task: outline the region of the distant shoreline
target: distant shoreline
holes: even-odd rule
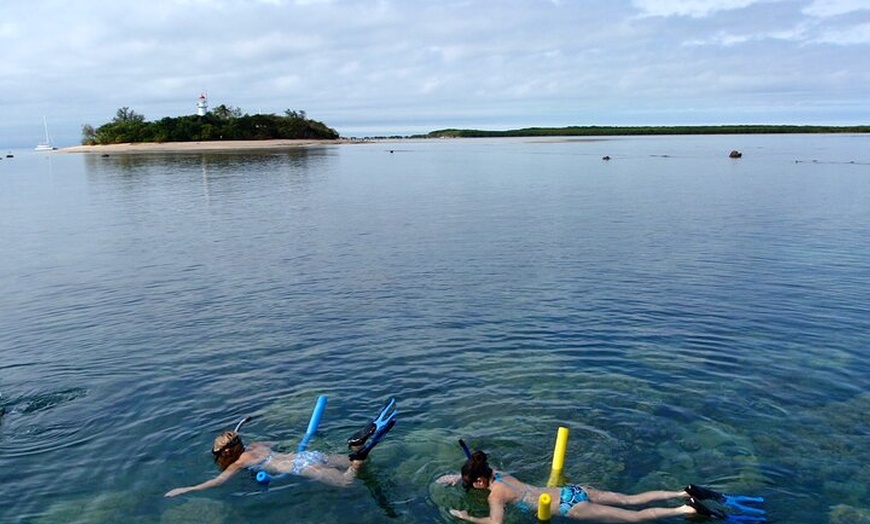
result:
[[[145,142],[99,145],[83,145],[60,148],[54,151],[60,153],[105,154],[118,153],[211,152],[222,151],[269,150],[292,149],[305,147],[368,143],[397,142],[408,140],[419,140],[473,138],[516,138],[558,140],[601,140],[609,138],[636,136],[714,135],[819,134],[870,134],[870,126],[847,126],[841,127],[817,126],[767,125],[756,126],[746,125],[729,126],[647,126],[641,127],[577,126],[558,128],[529,128],[501,131],[488,131],[469,129],[445,129],[422,135],[358,138],[314,139],[225,140],[178,142]]]
[[[453,128],[434,131],[413,138],[497,138],[520,137],[550,137],[554,136],[565,137],[659,136],[678,135],[751,135],[774,134],[830,134],[834,133],[863,134],[870,133],[870,125],[848,126],[792,125],[741,125],[662,126],[572,126],[555,128],[551,127],[534,127],[501,131],[492,131],[473,129],[459,129]]]
[[[61,153],[109,154],[114,153],[153,153],[176,152],[229,151],[256,150],[266,149],[270,150],[291,149],[314,146],[337,145],[345,143],[352,143],[363,142],[362,140],[326,139],[311,140],[303,139],[278,139],[274,140],[238,140],[183,142],[156,142],[128,143],[101,145],[84,145],[61,148],[55,151]]]

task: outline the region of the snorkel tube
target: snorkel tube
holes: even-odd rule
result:
[[[459,439],[458,442],[460,446],[463,450],[465,454],[467,459],[471,458],[472,454],[469,448],[463,439]]]
[[[246,416],[238,422],[233,431],[238,434],[239,429],[246,423],[252,420],[253,416]]]

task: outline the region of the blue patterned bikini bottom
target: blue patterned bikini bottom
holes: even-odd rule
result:
[[[561,516],[567,516],[571,508],[578,503],[583,502],[588,500],[588,495],[582,487],[574,485],[570,485],[562,487],[560,497],[559,511]]]

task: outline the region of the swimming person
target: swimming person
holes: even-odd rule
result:
[[[212,448],[213,458],[222,472],[215,477],[196,485],[172,489],[164,495],[170,498],[191,491],[202,490],[221,485],[236,474],[244,470],[250,471],[256,475],[259,482],[267,483],[269,479],[287,475],[297,475],[310,478],[334,486],[346,486],[350,485],[370,452],[395,424],[395,399],[391,398],[376,417],[348,439],[348,447],[352,450],[347,456],[304,450],[302,446],[294,452],[275,452],[267,442],[255,442],[245,445],[237,432],[248,418],[242,420],[233,431],[224,431],[215,438]]]
[[[569,485],[558,487],[539,487],[527,484],[510,475],[495,471],[489,466],[487,454],[478,450],[471,454],[461,469],[461,475],[446,475],[438,479],[439,483],[454,484],[461,481],[466,491],[472,489],[489,490],[488,501],[490,511],[487,517],[475,517],[462,510],[450,509],[451,515],[463,520],[479,524],[502,524],[506,508],[509,504],[524,512],[536,513],[540,494],[547,493],[552,497],[551,514],[573,519],[612,523],[625,522],[640,522],[676,516],[704,515],[722,518],[724,514],[703,505],[686,491],[650,491],[634,495],[598,490],[587,486]],[[670,499],[686,499],[686,503],[677,507],[653,507],[637,510],[627,509],[617,506],[638,506]]]

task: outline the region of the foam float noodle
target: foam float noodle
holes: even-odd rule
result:
[[[311,439],[315,434],[327,402],[327,398],[325,395],[321,395],[318,399],[312,414],[305,434],[298,446],[298,452],[304,451]]]
[[[564,483],[563,470],[565,453],[566,453],[569,430],[565,427],[558,427],[556,442],[554,449],[551,474],[547,484],[550,487],[558,486]]]
[[[551,518],[551,504],[552,500],[551,496],[547,493],[542,493],[539,498],[538,506],[538,510],[537,517],[539,522],[549,522]]]

